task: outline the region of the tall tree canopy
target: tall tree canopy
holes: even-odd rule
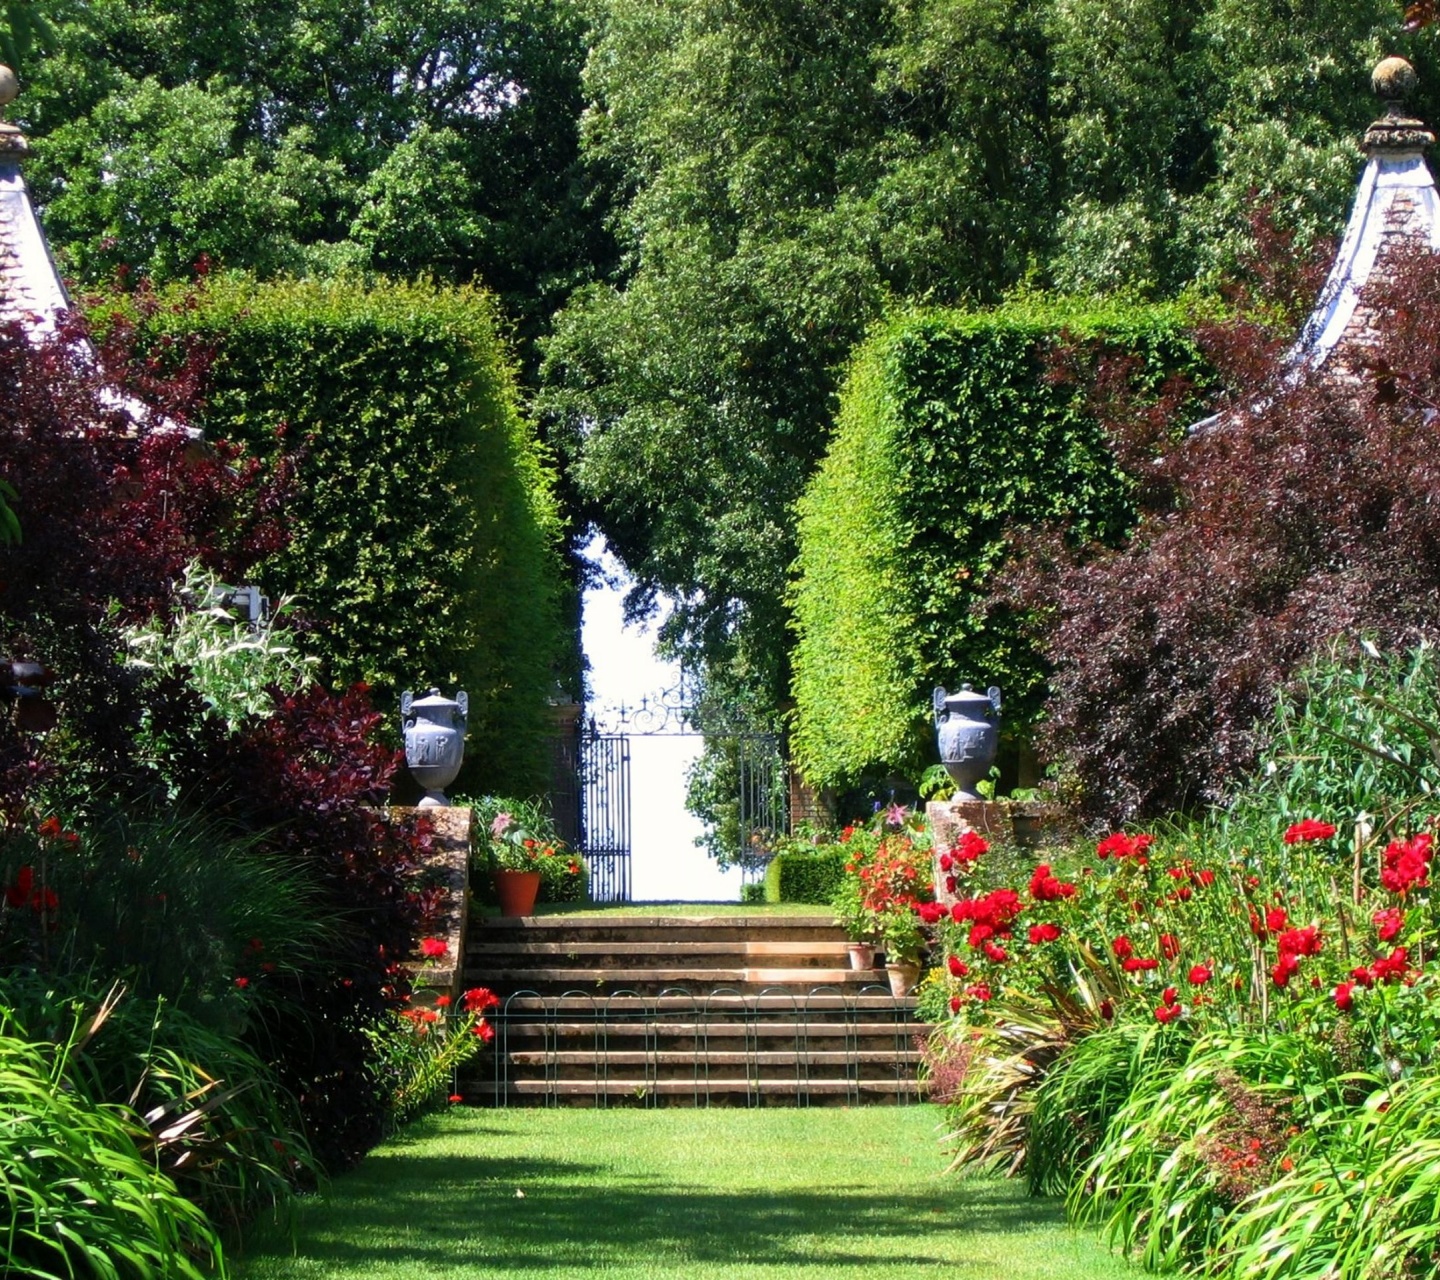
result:
[[[638,578],[637,609],[659,592],[681,602],[669,623],[671,642],[719,684],[775,707],[785,699],[788,642],[781,598],[794,550],[794,504],[826,445],[840,363],[871,322],[899,301],[988,304],[1018,286],[1163,297],[1224,271],[1243,245],[1254,201],[1266,200],[1303,239],[1338,230],[1357,166],[1356,135],[1375,111],[1366,79],[1383,40],[1406,46],[1395,0],[667,0],[596,2],[586,77],[586,153],[615,173],[624,193],[615,220],[624,267],[614,280],[578,291],[560,315],[548,347],[543,404],[591,509]]]
[[[329,0],[55,0],[44,6],[54,32],[52,55],[26,59],[27,90],[15,109],[38,143],[29,176],[66,269],[84,279],[107,278],[121,267],[162,279],[187,274],[201,253],[228,267],[326,273],[342,266],[485,283],[500,295],[525,340],[542,330],[551,312],[604,251],[604,231],[589,208],[593,193],[577,158],[585,25],[569,0],[384,0],[358,7]],[[26,13],[30,7],[17,0],[5,12]]]

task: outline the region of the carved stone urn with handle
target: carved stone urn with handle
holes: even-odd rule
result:
[[[934,690],[933,700],[940,758],[957,788],[953,801],[977,801],[982,798],[974,792],[975,787],[988,773],[996,758],[1001,700],[999,688],[992,687],[984,694],[973,691],[970,684],[963,684],[958,692],[950,693],[940,686]]]
[[[468,695],[461,690],[453,700],[443,697],[438,689],[433,688],[417,700],[409,690],[402,694],[401,710],[407,766],[426,792],[419,802],[420,807],[449,806],[442,789],[457,777],[463,762],[464,737],[468,714]]]

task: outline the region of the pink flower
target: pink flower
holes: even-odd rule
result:
[[[501,839],[514,821],[513,817],[510,813],[502,811],[496,814],[490,825],[490,832],[493,839]]]
[[[1337,828],[1332,824],[1308,818],[1290,826],[1284,834],[1283,839],[1287,845],[1325,840],[1334,836]]]

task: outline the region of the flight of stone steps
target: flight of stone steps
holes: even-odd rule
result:
[[[594,915],[476,919],[466,949],[466,986],[487,985],[503,999],[492,1017],[497,1033],[492,1052],[479,1057],[458,1085],[466,1100],[499,1105],[784,1105],[894,1103],[918,1099],[916,1037],[927,1029],[914,1019],[914,1000],[892,997],[883,971],[849,969],[844,936],[827,916],[632,917]]]

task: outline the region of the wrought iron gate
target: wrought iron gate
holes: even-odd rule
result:
[[[628,902],[631,896],[630,743],[627,736],[587,732],[580,737],[579,766],[579,847],[589,866],[591,897],[598,902]]]

